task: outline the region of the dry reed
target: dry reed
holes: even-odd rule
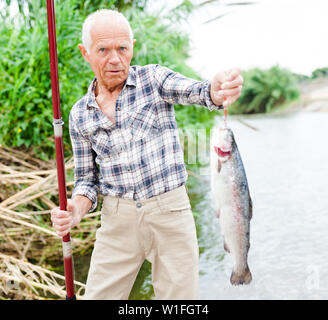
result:
[[[61,240],[57,235],[51,225],[49,214],[52,208],[56,207],[58,202],[58,190],[55,161],[43,161],[26,152],[6,147],[0,146],[0,263],[0,299],[53,299],[65,297],[64,276],[51,271],[52,266],[46,261],[56,261],[60,263],[62,258],[61,247]],[[93,246],[95,232],[100,222],[99,217],[100,211],[87,215],[77,227],[71,230],[71,235],[74,254],[85,252]],[[73,158],[65,160],[67,193],[69,199],[71,195],[73,182],[73,171],[74,165]],[[77,297],[81,297],[81,291],[84,287],[83,283],[76,281]]]

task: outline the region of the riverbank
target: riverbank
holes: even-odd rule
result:
[[[300,96],[298,99],[284,105],[279,106],[278,108],[274,109],[273,113],[279,113],[299,111],[312,112],[328,112],[328,78],[320,78],[310,81],[306,81],[300,84]]]
[[[328,112],[328,78],[321,78],[316,80],[315,80],[303,88],[301,96],[301,108],[305,111],[309,111]]]

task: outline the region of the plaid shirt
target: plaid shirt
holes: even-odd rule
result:
[[[185,166],[183,152],[180,145],[173,104],[180,104],[185,105],[196,104],[205,106],[212,111],[223,107],[214,105],[210,97],[210,81],[198,81],[187,78],[167,68],[156,65],[130,66],[129,75],[116,101],[116,123],[114,124],[106,117],[97,104],[95,97],[95,90],[96,78],[91,84],[86,95],[74,105],[70,112],[69,119],[69,127],[74,156],[75,169],[74,173],[75,181],[72,197],[76,195],[84,195],[92,201],[90,212],[96,208],[98,191],[103,195],[111,195],[128,199],[141,200],[172,190],[184,184],[188,178]]]

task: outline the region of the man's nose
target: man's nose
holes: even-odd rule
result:
[[[120,61],[118,54],[115,50],[113,50],[109,53],[108,62],[110,64],[118,64]]]

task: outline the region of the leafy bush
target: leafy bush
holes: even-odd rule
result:
[[[312,79],[318,78],[321,77],[328,77],[328,67],[323,67],[325,68],[319,68],[313,71],[312,74]]]
[[[2,49],[0,53],[0,108],[1,112],[0,125],[0,143],[13,146],[35,146],[43,157],[53,153],[54,148],[52,123],[53,119],[51,85],[49,61],[47,23],[46,8],[41,6],[41,1],[34,0],[32,4],[33,14],[38,19],[21,19],[19,24],[8,20],[4,23],[0,23],[1,38],[0,43]],[[83,82],[76,81],[76,78],[89,80],[92,76],[90,71],[80,58],[77,48],[82,20],[76,11],[71,10],[72,1],[62,1],[56,7],[56,18],[60,88],[62,113],[65,123],[67,123],[69,110],[79,96],[83,96],[87,83]],[[64,130],[64,139],[66,145],[69,138],[68,130]]]
[[[281,104],[297,98],[299,95],[299,91],[296,77],[289,71],[278,66],[274,66],[267,70],[263,70],[256,68],[250,70],[243,73],[244,80],[244,84],[241,96],[229,109],[229,112],[234,114],[247,113],[245,114],[254,113],[259,113],[270,112],[275,107]]]

